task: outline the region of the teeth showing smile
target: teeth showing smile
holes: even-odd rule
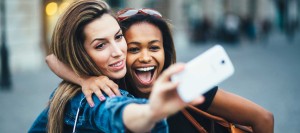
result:
[[[153,70],[155,68],[153,67],[146,67],[144,68],[137,68],[136,70],[140,71],[144,71],[144,72]]]
[[[141,83],[139,84],[146,85],[150,85],[152,83],[153,79],[153,75],[155,71],[156,67],[155,69],[155,66],[150,66],[152,67],[148,67],[136,68],[135,72],[135,76],[136,74],[138,81]]]
[[[122,61],[119,62],[115,64],[110,65],[113,67],[118,67],[122,65]]]

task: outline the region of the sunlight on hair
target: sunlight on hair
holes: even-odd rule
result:
[[[60,14],[64,12],[66,8],[70,5],[70,2],[69,1],[65,1],[63,2],[59,5],[58,12]]]

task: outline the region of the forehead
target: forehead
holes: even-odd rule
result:
[[[157,27],[152,24],[145,22],[141,22],[143,23],[138,23],[134,24],[127,30],[125,34],[127,42],[128,41],[135,41],[139,42],[148,41],[152,41],[153,39],[157,40],[161,40],[162,42],[162,34],[158,27]]]
[[[120,28],[119,24],[118,23],[115,19],[114,17],[113,17],[109,14],[105,14],[100,17],[94,20],[88,24],[84,27],[84,31],[86,38],[86,39],[101,38],[105,38],[115,34]]]

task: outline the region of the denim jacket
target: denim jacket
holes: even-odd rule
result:
[[[65,132],[108,132],[117,133],[122,132],[126,132],[126,128],[123,122],[122,116],[123,112],[125,106],[131,103],[135,103],[140,104],[146,103],[149,101],[147,99],[143,99],[135,98],[126,91],[120,89],[122,96],[118,96],[113,98],[109,98],[106,94],[106,101],[100,101],[94,94],[92,97],[95,104],[95,107],[90,107],[87,102],[82,92],[78,94],[70,100],[66,106],[65,114],[64,119],[64,128]],[[48,113],[49,107],[47,107],[38,117],[33,124],[29,131],[30,133],[37,132],[47,132]],[[151,132],[160,132],[158,133],[168,132],[168,126],[165,118],[156,124],[154,128],[153,128]]]

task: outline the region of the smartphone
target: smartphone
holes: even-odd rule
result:
[[[193,100],[203,94],[229,77],[234,73],[234,68],[231,61],[229,57],[222,46],[220,45],[215,45],[215,46],[209,49],[200,55],[190,61],[185,65],[185,69],[181,72],[172,76],[171,78],[172,82],[179,82],[179,85],[177,89],[179,95],[182,99],[183,101],[188,102],[192,101]]]

